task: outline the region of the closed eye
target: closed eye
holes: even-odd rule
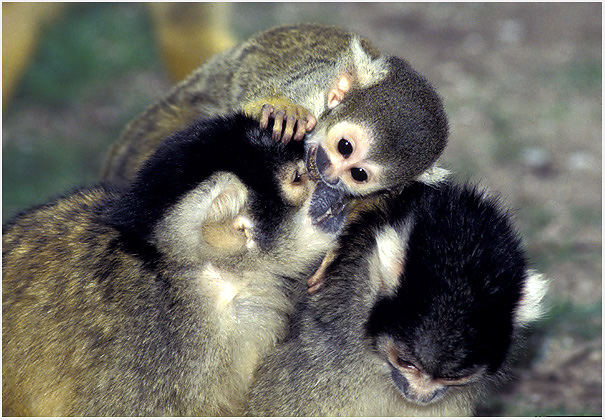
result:
[[[396,364],[400,367],[406,369],[410,369],[417,370],[417,367],[412,363],[398,356],[396,359]]]
[[[482,376],[484,372],[484,368],[481,368],[480,370],[470,375],[464,377],[458,378],[440,378],[436,380],[441,384],[447,386],[461,386],[466,385],[473,382],[477,380]]]

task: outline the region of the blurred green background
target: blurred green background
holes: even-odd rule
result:
[[[440,161],[463,180],[474,180],[496,192],[515,210],[516,222],[525,239],[532,264],[551,279],[548,315],[528,337],[529,351],[517,360],[512,371],[513,381],[497,390],[479,409],[479,414],[516,416],[553,415],[601,415],[601,379],[602,342],[601,231],[602,116],[601,3],[504,4],[326,3],[235,3],[229,6],[226,21],[235,40],[242,40],[256,32],[277,24],[297,22],[334,23],[366,36],[385,52],[407,58],[413,66],[431,80],[444,100],[451,127],[450,143]],[[127,122],[164,94],[173,84],[160,57],[149,11],[145,4],[75,3],[43,26],[33,57],[11,99],[3,108],[2,153],[2,223],[20,210],[78,186],[96,182],[105,153]]]

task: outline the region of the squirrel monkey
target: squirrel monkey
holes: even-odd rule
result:
[[[325,270],[325,285],[298,310],[289,338],[281,344],[260,364],[248,397],[247,414],[257,416],[471,416],[476,401],[489,384],[504,377],[511,350],[518,346],[521,329],[541,315],[541,302],[546,290],[545,280],[527,267],[525,253],[505,211],[499,208],[497,201],[474,188],[444,182],[433,186],[415,182],[398,194],[384,195],[373,207],[357,213],[338,241],[336,256]]]
[[[82,189],[23,213],[3,227],[3,313],[2,318],[3,414],[34,416],[201,416],[238,415],[258,361],[284,337],[297,299],[305,294],[304,278],[312,273],[335,237],[312,225],[308,212],[314,182],[305,174],[302,143],[281,144],[273,142],[270,131],[260,129],[257,121],[241,114],[196,123],[166,139],[139,171],[131,185],[124,190],[104,184]]]
[[[169,94],[130,123],[109,152],[102,175],[111,182],[124,183],[130,181],[142,163],[155,149],[164,137],[199,117],[222,114],[241,109],[260,120],[261,127],[266,127],[270,119],[274,119],[273,136],[285,142],[302,139],[306,132],[313,130],[306,142],[306,160],[311,176],[322,181],[316,191],[316,201],[324,203],[324,211],[318,219],[342,206],[350,196],[364,195],[408,183],[431,167],[446,145],[448,132],[447,121],[440,98],[428,81],[402,59],[383,55],[367,40],[336,27],[312,24],[298,24],[274,28],[256,35],[243,43],[210,59],[172,90]]]

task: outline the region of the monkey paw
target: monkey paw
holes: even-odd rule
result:
[[[292,138],[296,141],[302,140],[306,132],[310,131],[315,127],[317,120],[311,113],[302,106],[294,104],[287,99],[282,97],[272,97],[262,99],[246,106],[244,110],[248,113],[254,116],[258,116],[261,128],[265,129],[269,126],[269,121],[272,117],[274,120],[272,137],[276,141],[281,141],[287,144]],[[260,115],[256,112],[260,105]]]

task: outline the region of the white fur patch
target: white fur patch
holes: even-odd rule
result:
[[[418,181],[428,185],[434,185],[439,183],[445,180],[452,172],[447,169],[439,167],[435,164],[420,175],[417,179]]]
[[[238,288],[231,282],[225,279],[217,269],[212,264],[208,263],[202,273],[202,280],[213,289],[216,302],[216,307],[218,310],[222,310],[230,304],[238,293]]]
[[[400,282],[400,277],[404,267],[408,241],[412,226],[410,219],[406,223],[397,229],[391,226],[387,226],[376,235],[376,256],[378,263],[378,271],[382,282],[381,286],[388,295],[394,293]]]
[[[232,178],[216,184],[210,191],[209,198],[212,203],[206,219],[207,222],[220,221],[233,218],[239,214],[246,203],[247,199],[247,189],[238,178],[231,174],[227,174]]]
[[[361,86],[365,87],[376,83],[383,79],[389,73],[389,68],[385,57],[380,57],[374,60],[365,52],[361,45],[359,37],[353,36],[350,46],[350,49],[352,53],[357,79]]]
[[[527,278],[524,287],[523,294],[516,312],[515,321],[518,326],[523,326],[537,320],[542,316],[544,311],[543,300],[548,288],[548,280],[539,272],[532,270],[527,270]]]

